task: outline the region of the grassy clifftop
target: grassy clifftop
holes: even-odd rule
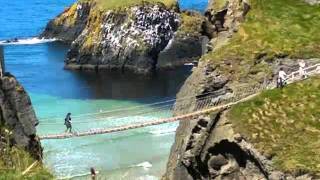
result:
[[[27,171],[26,171],[36,160],[30,156],[30,154],[23,149],[19,148],[20,147],[11,146],[8,142],[12,139],[12,135],[11,131],[6,128],[1,124],[0,133],[0,141],[1,139],[0,146],[0,179],[3,180],[49,180],[54,179],[53,175],[45,168],[43,166],[41,162],[37,162],[37,164],[31,168]],[[24,170],[26,172],[23,174]]]
[[[260,63],[258,67],[254,65],[262,61],[271,62],[278,57],[303,58],[320,57],[320,6],[312,6],[306,3],[302,0],[271,0],[267,1],[263,0],[251,0],[249,1],[251,8],[244,21],[238,30],[233,36],[228,43],[205,56],[203,59],[219,64],[222,61],[228,60],[238,64],[237,62],[241,62],[242,66],[240,67],[236,66],[230,71],[239,76],[243,75],[246,76],[250,75],[251,71],[259,71],[268,72],[268,66]],[[219,0],[214,2],[212,9],[218,9],[214,6],[219,6],[220,9],[226,1],[224,0]]]
[[[80,2],[90,2],[88,1],[94,2],[97,4],[97,8],[98,7],[102,10],[106,10],[123,8],[141,4],[145,2],[150,3],[162,3],[168,7],[170,8],[176,6],[177,2],[176,0],[80,0]]]
[[[320,135],[320,77],[315,77],[298,83],[292,84],[283,89],[276,89],[267,91],[255,98],[246,102],[236,105],[232,108],[228,115],[234,125],[235,130],[246,137],[246,138],[255,145],[255,147],[268,156],[271,156],[276,167],[283,171],[293,173],[309,173],[314,174],[320,177],[320,143],[319,139]]]

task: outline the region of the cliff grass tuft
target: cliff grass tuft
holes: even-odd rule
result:
[[[231,72],[235,72],[239,79],[242,77],[250,75],[250,70],[257,71],[262,70],[263,72],[270,71],[268,64],[264,65],[258,65],[261,67],[255,67],[255,62],[257,57],[263,57],[262,60],[266,60],[266,62],[272,62],[276,57],[303,58],[307,58],[320,57],[320,6],[312,6],[306,3],[302,0],[250,0],[251,9],[247,15],[245,20],[237,31],[230,40],[230,41],[213,52],[206,55],[203,59],[219,64],[224,61],[230,61],[236,64]],[[223,4],[223,0],[219,0],[220,3]],[[256,78],[253,72],[254,76],[251,78]]]
[[[96,2],[97,7],[103,10],[119,9],[142,4],[146,2],[149,3],[161,3],[165,5],[165,6],[169,8],[173,8],[177,5],[177,1],[175,0],[81,0],[79,1],[85,2],[92,1]]]
[[[0,180],[49,180],[54,179],[53,175],[39,162],[28,171],[24,175],[23,172],[27,169],[36,161],[32,158],[29,153],[18,147],[12,146],[7,142],[10,142],[11,137],[12,133],[7,129],[1,126],[0,133],[0,137],[1,141],[0,142]]]
[[[202,29],[202,25],[205,20],[203,16],[201,14],[194,12],[184,12],[182,13],[181,14],[181,24],[178,31],[178,34],[181,35],[185,36],[186,35],[191,35],[200,36],[201,34]]]
[[[214,0],[216,1],[211,1],[212,4],[210,6],[211,9],[215,11],[218,11],[222,9],[227,5],[228,1],[229,0]]]
[[[320,90],[320,77],[315,77],[301,82],[289,85],[283,89],[279,89],[269,90],[264,92],[258,96],[246,102],[233,106],[228,115],[234,126],[235,131],[243,135],[248,140],[253,143],[255,147],[266,155],[272,158],[275,167],[282,171],[292,173],[297,175],[305,173],[310,173],[320,177]]]
[[[74,4],[69,8],[65,10],[65,12],[60,15],[62,16],[60,16],[54,20],[54,23],[57,25],[62,25],[62,24],[66,26],[71,26],[75,25],[77,16],[77,3]]]

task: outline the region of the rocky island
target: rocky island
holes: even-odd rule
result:
[[[55,38],[61,41],[72,44],[67,56],[65,68],[76,70],[92,70],[96,71],[109,70],[132,71],[138,73],[144,74],[153,72],[158,69],[174,68],[197,59],[201,56],[206,46],[206,37],[203,31],[203,24],[205,24],[205,19],[200,14],[193,12],[181,12],[177,3],[175,0],[169,0],[127,1],[123,0],[108,3],[103,1],[95,0],[89,1],[81,0],[70,7],[49,23],[41,36],[45,38]]]

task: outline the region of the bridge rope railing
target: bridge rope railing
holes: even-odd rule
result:
[[[83,120],[73,121],[73,124],[94,123],[92,122],[101,122],[105,120],[107,121],[110,120],[121,120],[122,118],[126,118],[129,116],[135,116],[152,114],[153,112],[164,111],[168,111],[172,112],[172,111],[176,105],[176,103],[169,103],[171,104],[166,104],[161,106],[157,106],[152,108],[145,108],[141,110],[136,110],[131,113],[127,113],[122,112],[120,115],[106,116],[98,116],[85,120]],[[63,119],[60,119],[59,122],[41,122],[41,125],[59,125],[63,124]],[[200,100],[212,97],[215,95],[210,95],[199,99]]]
[[[197,112],[193,113],[190,113],[182,116],[176,117],[166,118],[155,120],[144,122],[136,122],[132,124],[116,127],[107,128],[103,129],[91,129],[91,130],[80,133],[76,132],[72,134],[67,133],[54,135],[50,135],[42,136],[41,139],[62,139],[66,138],[86,136],[93,135],[109,133],[114,132],[123,131],[143,127],[157,125],[165,123],[174,122],[180,120],[187,117],[191,117],[202,114],[202,113],[207,112],[211,112],[208,109],[211,107],[215,108],[220,107],[222,107],[226,105],[230,105],[236,101],[242,99],[250,94],[251,94],[265,87],[265,85],[259,85],[261,86],[256,86],[253,88],[249,88],[245,91],[235,93],[226,98],[218,98],[218,99],[213,96],[211,96],[203,98],[197,100],[197,106],[195,111]],[[167,112],[170,112],[177,107],[173,106],[169,109],[167,109]],[[155,112],[150,112],[153,113],[157,113]]]
[[[179,99],[173,98],[173,99],[157,102],[148,104],[135,106],[127,107],[122,107],[110,110],[97,112],[93,113],[87,113],[75,116],[72,116],[72,119],[79,119],[90,118],[96,116],[102,116],[107,117],[111,116],[113,117],[118,114],[123,115],[125,111],[125,114],[130,114],[131,112],[135,113],[138,111],[144,110],[150,108],[155,108],[170,104],[173,105],[178,102],[189,101],[189,99],[194,98],[194,96],[190,96]],[[40,118],[40,120],[42,123],[51,122],[49,123],[56,122],[60,123],[64,118],[65,117],[62,117],[56,116],[54,117]],[[203,95],[208,96],[209,96],[213,94],[215,92],[213,91],[209,92],[207,92]]]
[[[108,117],[113,117],[117,115],[118,114],[123,115],[124,113],[128,115],[132,115],[129,113],[133,112],[132,116],[133,115],[138,111],[143,111],[148,108],[155,108],[163,106],[161,105],[172,104],[177,104],[183,102],[188,102],[190,98],[195,98],[192,96],[188,96],[190,97],[186,97],[177,99],[175,98],[168,100],[152,103],[144,105],[133,106],[129,107],[113,109],[111,110],[98,112],[92,113],[81,114],[76,116],[72,116],[73,121],[74,120],[87,118],[88,119],[94,119],[96,115],[96,117],[100,117],[102,116],[107,118]],[[46,122],[50,123],[51,125],[54,121],[60,124],[64,117],[56,117],[58,116],[51,118],[40,118],[41,124],[46,124]],[[212,92],[207,92],[201,95],[202,96],[207,96],[216,93],[216,91],[210,91]],[[311,66],[305,69],[307,70],[307,71],[311,69],[316,69],[314,68],[319,67],[318,63],[317,65]],[[287,77],[291,76],[298,77],[296,74],[300,73],[297,71]],[[239,87],[235,88],[239,90]]]
[[[267,89],[271,89],[276,86],[274,82],[267,84],[259,84],[255,86],[246,88],[230,93],[228,93],[222,97],[217,98],[213,95],[211,95],[197,99],[195,108],[193,112],[180,112],[184,115],[173,117],[169,117],[161,118],[140,122],[139,117],[131,117],[136,118],[133,123],[118,126],[108,127],[96,129],[92,129],[82,132],[67,133],[47,135],[40,136],[40,139],[63,139],[67,138],[87,136],[101,134],[124,131],[132,129],[163,124],[178,121],[189,119],[200,115],[218,110],[222,108],[225,108],[246,100],[256,95],[263,90]],[[154,115],[156,113],[163,113],[164,111],[169,114],[172,113],[172,110],[177,108],[177,106],[182,106],[185,104],[177,103],[172,103],[164,110],[160,108],[160,109],[148,112],[150,115]],[[310,76],[320,72],[320,63],[305,69],[306,75]],[[297,72],[292,72],[288,77],[288,83],[292,83],[300,79],[297,78]],[[111,118],[108,120],[115,120],[117,119]],[[141,115],[146,115],[146,113],[141,113]],[[127,116],[122,118],[129,118]],[[145,118],[140,118],[143,120]]]

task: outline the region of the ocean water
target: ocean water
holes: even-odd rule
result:
[[[179,4],[182,10],[193,10],[201,12],[204,12],[208,4],[208,1],[210,0],[179,0]]]
[[[49,40],[40,40],[35,38],[44,28],[47,22],[72,4],[75,0],[18,0],[10,1],[0,0],[0,40],[18,38],[22,41],[5,46],[6,69],[16,76],[30,94],[37,115],[40,120],[40,124],[37,128],[39,134],[60,133],[65,131],[63,120],[66,113],[71,112],[74,118],[74,130],[78,131],[125,124],[135,121],[136,118],[112,118],[117,120],[100,119],[96,113],[117,109],[145,105],[157,101],[172,99],[190,73],[190,68],[186,67],[173,71],[161,72],[150,78],[130,74],[108,73],[102,74],[67,71],[63,69],[64,58],[68,48],[66,45]],[[158,179],[164,172],[171,145],[174,141],[174,133],[177,123],[162,125],[119,133],[63,140],[53,140],[41,141],[44,148],[44,163],[59,178],[86,179],[90,167],[95,167],[100,173],[101,177],[109,179]],[[201,1],[181,0],[182,9],[192,9],[203,11],[207,2]],[[166,117],[172,114],[168,113],[162,113],[139,116],[140,122],[160,117]],[[146,106],[139,111],[151,111],[156,107]]]

